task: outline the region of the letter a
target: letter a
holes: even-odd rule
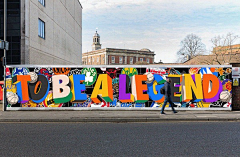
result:
[[[101,103],[101,101],[98,97],[99,94],[106,102],[112,102],[113,100],[112,82],[112,80],[110,76],[106,74],[100,74],[94,88],[91,96],[91,100],[95,103]],[[102,89],[99,88],[102,87]]]

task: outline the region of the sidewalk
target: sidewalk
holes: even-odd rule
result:
[[[49,111],[45,110],[33,111],[2,111],[2,104],[0,101],[0,122],[160,122],[193,121],[236,121],[240,121],[240,111],[228,111],[200,110],[190,111],[180,110],[177,114],[173,114],[170,109],[171,108],[166,108],[165,115],[161,115],[159,110],[120,110],[122,111],[116,110],[99,110],[95,109],[91,110],[67,111],[62,110],[56,111],[51,110]]]
[[[160,122],[193,121],[207,121],[205,122],[212,121],[240,121],[240,111],[180,111],[176,114],[174,114],[170,111],[166,111],[166,115],[161,115],[159,111],[115,111],[117,110],[111,111],[101,111],[93,110],[91,111],[4,111],[6,112],[0,111],[0,122]]]

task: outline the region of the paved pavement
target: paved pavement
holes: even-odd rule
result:
[[[207,111],[208,110],[184,111],[182,110],[175,114],[170,111],[165,111],[166,115],[160,115],[160,111],[154,110],[121,110],[123,111],[115,110],[102,110],[66,111],[62,110],[58,111],[49,110],[49,111],[40,110],[38,111],[0,111],[0,122],[161,122],[192,121],[240,121],[240,111],[215,111],[211,110]],[[0,110],[2,109],[2,105],[0,101]]]
[[[180,111],[176,114],[174,114],[170,111],[166,111],[166,115],[161,115],[159,111],[101,111],[97,111],[91,110],[93,111],[0,111],[0,122],[161,122],[192,121],[240,121],[240,111]]]

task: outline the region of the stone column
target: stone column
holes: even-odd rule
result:
[[[106,54],[105,59],[105,65],[108,65],[108,54]]]

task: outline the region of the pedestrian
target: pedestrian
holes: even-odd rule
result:
[[[177,111],[175,111],[174,106],[174,104],[171,98],[171,86],[170,88],[171,79],[170,78],[166,78],[166,82],[164,83],[165,93],[165,98],[164,103],[162,107],[161,114],[165,114],[164,111],[165,107],[168,101],[170,103],[173,113],[177,113]]]

